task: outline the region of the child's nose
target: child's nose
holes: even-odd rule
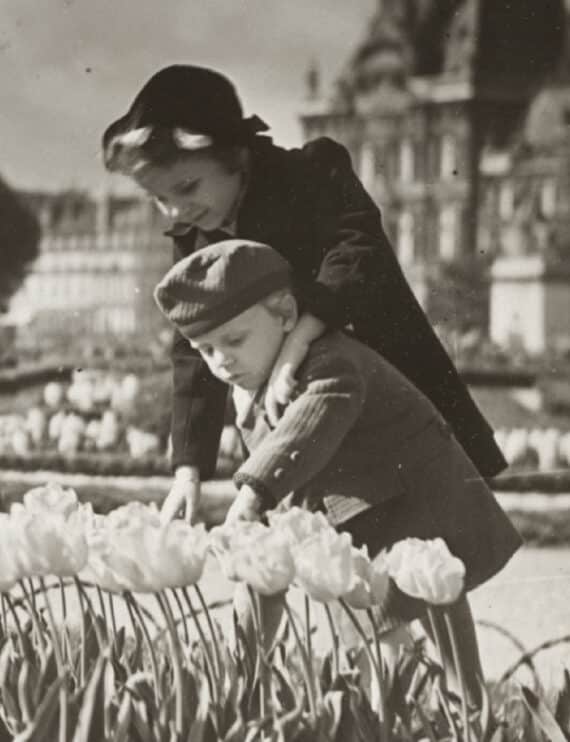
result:
[[[222,368],[229,368],[233,365],[234,361],[233,357],[229,354],[223,351],[219,351],[215,353],[215,357],[214,359],[217,365]]]

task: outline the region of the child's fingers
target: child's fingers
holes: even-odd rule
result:
[[[271,426],[276,426],[280,417],[280,406],[275,394],[273,387],[269,385],[265,399],[265,408],[268,420]]]

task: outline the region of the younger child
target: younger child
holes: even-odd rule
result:
[[[264,407],[264,390],[282,346],[299,315],[288,262],[267,245],[241,240],[228,240],[199,250],[174,265],[155,289],[155,300],[164,314],[200,353],[215,376],[233,387],[237,411],[237,422],[249,455],[233,478],[239,491],[226,519],[254,520],[280,503],[324,511],[333,527],[351,533],[355,546],[367,545],[371,557],[405,537],[443,538],[451,551],[466,565],[466,590],[470,590],[490,578],[503,567],[520,545],[520,538],[485,483],[431,402],[378,353],[342,332],[330,331],[313,343],[299,372],[294,396],[274,428],[269,424]],[[473,622],[466,597],[461,597],[452,608],[452,618],[461,637],[460,643],[471,699],[478,701],[481,670]],[[392,585],[380,615],[382,628],[386,633],[425,614],[425,604],[407,596]]]

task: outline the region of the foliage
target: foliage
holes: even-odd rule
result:
[[[74,492],[53,485],[29,491],[22,504],[0,519],[0,740],[79,742],[165,741],[218,742],[408,742],[421,739],[490,742],[524,740],[540,742],[541,729],[555,742],[567,739],[570,714],[570,678],[567,674],[553,712],[530,687],[514,696],[506,682],[490,693],[483,687],[481,708],[470,708],[463,690],[463,668],[456,649],[457,640],[445,606],[461,592],[462,567],[441,542],[406,541],[374,563],[328,526],[325,518],[293,508],[285,514],[271,513],[268,527],[259,523],[227,525],[209,535],[180,521],[162,524],[156,510],[133,504],[103,519],[79,505]],[[389,578],[405,590],[412,579],[414,593],[442,605],[427,607],[433,620],[436,611],[449,627],[461,692],[458,696],[447,688],[448,670],[428,655],[421,640],[408,646],[388,683],[373,608],[385,595]],[[247,584],[256,631],[252,638],[235,621],[235,640],[230,643],[215,622],[198,585],[208,548],[212,548],[229,578]],[[331,632],[331,650],[317,658],[312,648],[312,601],[305,597],[305,620],[294,614],[283,596],[286,621],[272,643],[264,641],[263,597],[286,589],[294,578],[324,606]],[[362,639],[358,647],[344,648],[328,605],[337,600]],[[67,611],[68,596],[74,589],[80,607],[78,627]],[[149,593],[158,610],[151,612],[140,599],[139,592]],[[124,603],[127,624],[117,621],[119,602]],[[55,620],[55,603],[61,603],[61,619]],[[330,568],[314,570],[315,561]]]
[[[4,311],[7,307],[9,300],[23,281],[28,267],[38,254],[40,234],[39,226],[35,217],[6,183],[0,178],[0,312]]]

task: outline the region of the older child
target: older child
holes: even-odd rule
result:
[[[239,492],[226,518],[252,520],[283,502],[325,512],[334,527],[352,534],[355,545],[367,544],[371,557],[404,537],[443,538],[453,553],[465,562],[467,591],[499,571],[520,545],[519,537],[485,483],[432,403],[379,354],[342,332],[330,331],[313,343],[300,370],[295,395],[274,428],[269,422],[264,407],[263,394],[283,344],[297,323],[298,311],[288,263],[274,249],[260,243],[232,240],[206,247],[177,263],[156,287],[154,296],[161,310],[201,355],[215,376],[234,388],[238,405],[238,423],[249,455],[233,478]],[[461,645],[472,697],[477,700],[480,666],[473,624],[465,596],[453,607],[453,616],[462,637]],[[382,609],[382,627],[387,631],[424,614],[425,605],[400,593],[394,586]]]
[[[214,70],[191,65],[172,65],[158,71],[140,89],[125,114],[109,125],[103,136],[103,151],[106,168],[130,177],[154,198],[171,221],[175,261],[208,244],[230,236],[271,244],[296,270],[304,313],[280,350],[265,397],[266,409],[275,411],[275,399],[286,403],[293,376],[312,342],[325,331],[351,325],[356,338],[381,353],[434,403],[483,477],[491,477],[507,466],[490,430],[408,286],[384,230],[380,212],[354,172],[347,149],[329,138],[319,138],[297,149],[282,149],[264,133],[268,127],[257,116],[245,117],[237,92],[229,80]],[[185,501],[189,518],[193,514],[201,480],[212,475],[222,426],[227,388],[213,376],[197,354],[178,333],[173,348],[172,440],[175,481],[165,509],[172,516]]]

